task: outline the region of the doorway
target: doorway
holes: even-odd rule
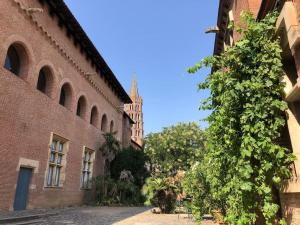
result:
[[[17,184],[15,197],[14,204],[14,210],[16,211],[20,210],[24,210],[26,209],[28,196],[29,187],[32,175],[32,170],[31,168],[27,168],[21,167],[19,173]]]

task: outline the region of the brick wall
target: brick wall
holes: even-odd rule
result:
[[[250,12],[256,17],[260,7],[262,1],[260,0],[234,0],[233,3],[232,9],[234,18],[234,21],[235,25],[240,26],[242,26],[240,19],[240,14],[244,11],[248,11]],[[234,32],[234,40],[238,40],[240,37],[240,35],[238,33]]]
[[[263,0],[248,0],[249,10],[252,14],[253,13],[254,16],[256,17],[260,8],[262,1]]]
[[[281,194],[281,204],[283,213],[289,225],[299,225],[300,223],[300,193],[284,193],[286,194]]]
[[[131,137],[132,127],[131,120],[129,116],[124,114],[123,125],[123,132],[122,143],[125,148],[129,147],[131,143]]]
[[[12,209],[21,158],[37,161],[38,167],[33,175],[30,186],[28,208],[65,206],[77,204],[81,204],[83,199],[88,193],[80,189],[80,182],[83,146],[85,146],[96,151],[96,157],[94,165],[94,175],[103,174],[103,158],[98,150],[103,142],[101,127],[101,116],[107,114],[108,124],[114,120],[114,130],[118,131],[117,138],[122,140],[123,120],[123,114],[118,108],[123,105],[121,101],[98,75],[94,75],[89,78],[82,77],[84,73],[96,72],[79,48],[76,48],[71,39],[67,37],[65,28],[59,28],[57,19],[50,17],[47,8],[39,4],[37,0],[22,0],[22,7],[36,7],[43,8],[44,12],[27,15],[14,0],[0,0],[0,7],[0,112],[0,150],[1,154],[0,163],[0,208],[5,210]],[[45,188],[44,184],[48,160],[49,145],[51,132],[69,140],[69,150],[66,156],[66,178],[62,188]],[[17,77],[3,67],[7,50],[10,44],[16,42],[24,46],[29,59],[27,71],[22,77]],[[49,66],[53,73],[53,85],[49,97],[36,89],[37,80],[40,69],[45,65]],[[72,87],[73,92],[71,104],[69,109],[59,105],[60,88],[67,81]],[[77,101],[82,94],[87,98],[86,112],[84,118],[76,116]],[[99,117],[96,127],[90,124],[90,115],[92,106],[98,106]]]

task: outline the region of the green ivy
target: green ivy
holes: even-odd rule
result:
[[[237,29],[242,38],[222,54],[206,58],[188,70],[193,74],[203,67],[212,67],[213,71],[204,82],[199,85],[199,89],[210,89],[211,93],[210,97],[203,102],[202,109],[212,110],[211,114],[207,119],[209,126],[207,133],[207,147],[206,160],[209,164],[205,172],[207,181],[210,187],[210,193],[215,202],[225,202],[225,219],[229,224],[240,225],[246,225],[253,224],[257,221],[258,217],[263,218],[265,224],[270,225],[274,223],[280,209],[277,198],[277,194],[282,182],[290,177],[289,165],[295,158],[288,149],[278,144],[281,132],[285,124],[285,111],[288,105],[282,99],[284,84],[279,81],[283,73],[281,58],[281,48],[278,39],[275,34],[275,23],[278,15],[273,14],[267,15],[262,21],[256,21],[249,13],[243,13],[242,17],[245,27]]]

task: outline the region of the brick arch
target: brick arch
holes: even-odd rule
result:
[[[114,128],[115,130],[115,124],[114,120],[112,120],[110,121],[109,130],[111,133],[115,131]]]
[[[106,114],[104,113],[101,118],[101,131],[106,132],[108,131],[108,118]]]
[[[100,121],[101,123],[100,118],[100,110],[99,112],[100,106],[99,108],[98,104],[94,104],[90,107],[89,116],[89,120],[90,124],[96,127],[96,128],[100,128],[101,126]]]
[[[63,79],[60,84],[58,90],[58,103],[62,105],[71,111],[73,111],[72,110],[74,103],[74,98],[75,94],[74,87],[72,83],[69,79],[65,78],[67,79]],[[65,101],[63,105],[61,101],[62,99],[62,90],[66,91],[65,92]]]
[[[57,84],[58,82],[57,71],[56,71],[54,66],[50,61],[46,60],[41,60],[36,67],[35,73],[36,75],[34,78],[35,83],[35,87],[37,88],[38,80],[39,82],[40,73],[42,69],[46,69],[47,83],[48,81],[46,93],[49,97],[54,99],[56,97],[58,85]]]
[[[10,36],[5,40],[1,46],[0,57],[2,66],[3,66],[6,58],[7,52],[10,46],[16,46],[19,50],[21,55],[21,59],[23,62],[21,66],[20,77],[33,85],[33,84],[32,80],[34,76],[33,74],[34,68],[33,70],[36,61],[34,56],[34,52],[32,47],[30,43],[23,37],[20,35],[15,34]]]
[[[75,111],[77,115],[78,116],[85,120],[87,116],[88,109],[89,107],[88,108],[89,103],[88,105],[88,100],[87,95],[83,92],[79,92],[79,95],[78,93],[76,99],[75,103],[76,107],[75,106]],[[79,108],[79,113],[78,111]]]

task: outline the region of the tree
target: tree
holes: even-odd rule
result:
[[[283,73],[281,61],[281,50],[278,39],[275,35],[275,24],[277,16],[273,14],[267,15],[262,21],[256,21],[249,13],[244,13],[242,17],[246,26],[237,29],[242,38],[232,47],[220,55],[206,58],[188,71],[194,73],[204,66],[213,67],[213,71],[208,76],[205,82],[199,85],[200,89],[210,88],[211,95],[202,105],[202,109],[210,109],[213,113],[206,119],[209,123],[207,147],[207,160],[211,166],[207,167],[206,180],[209,184],[211,195],[215,201],[225,201],[225,219],[230,224],[248,225],[257,222],[257,218],[263,218],[265,224],[273,225],[279,211],[277,193],[284,180],[290,178],[289,166],[294,159],[289,149],[279,145],[280,134],[285,123],[285,111],[288,105],[282,100],[282,96],[284,84],[279,81]]]
[[[204,133],[199,127],[196,123],[180,123],[176,125],[166,128],[164,128],[162,132],[149,134],[145,139],[145,152],[148,156],[150,158],[152,174],[164,176],[172,176],[176,174],[179,170],[185,171],[189,169],[195,160],[204,148]]]
[[[183,179],[185,171],[187,171],[203,153],[204,143],[204,133],[196,123],[181,123],[174,126],[164,128],[162,132],[149,134],[145,140],[145,153],[149,156],[151,167],[151,177],[146,180],[146,184],[144,187],[144,192],[146,196],[148,204],[153,204],[159,207],[163,213],[169,213],[174,209],[176,200],[178,194],[182,194],[182,187],[181,182]]]
[[[110,175],[110,164],[113,159],[114,159],[116,154],[121,151],[120,142],[115,138],[115,134],[117,133],[104,133],[103,136],[105,140],[105,141],[99,150],[101,151],[103,156],[105,159],[104,171],[105,175]]]
[[[120,150],[120,143],[115,137],[115,133],[104,133],[103,136],[105,140],[105,141],[101,147],[100,146],[100,151],[101,151],[103,156],[107,158],[108,158],[111,162],[115,156]]]
[[[177,193],[176,195],[177,189],[178,188],[167,179],[169,178],[151,177],[146,180],[146,184],[143,188],[143,193],[146,197],[146,201],[145,204],[148,205],[154,205],[159,207],[162,213],[169,213],[171,212],[175,209]]]
[[[121,149],[119,141],[115,137],[115,133],[104,133],[105,142],[100,149],[105,160],[104,175],[94,178],[93,181],[95,185],[96,197],[96,202],[99,204],[109,205],[114,204],[139,204],[143,202],[144,198],[141,192],[141,188],[148,174],[148,172],[145,167],[145,162],[147,158],[143,151],[138,151],[130,147],[126,149]]]
[[[142,187],[146,178],[150,175],[146,167],[146,163],[148,159],[144,151],[136,150],[134,148],[130,147],[126,149],[124,149],[117,154],[115,158],[111,163],[111,174],[112,178],[117,179],[119,179],[120,175],[120,173],[124,170],[132,171],[131,172],[134,178],[134,182],[137,186]]]

